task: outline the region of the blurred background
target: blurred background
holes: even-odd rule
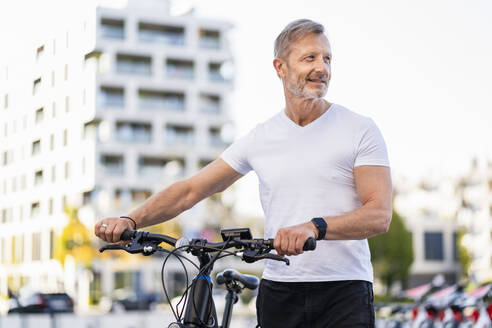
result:
[[[102,217],[123,215],[162,188],[190,176],[219,156],[231,142],[284,108],[282,86],[273,69],[273,41],[286,24],[297,18],[309,18],[324,24],[333,50],[332,76],[327,99],[375,120],[388,145],[394,185],[394,213],[390,233],[370,239],[377,294],[382,300],[430,282],[437,276],[449,285],[464,281],[477,286],[492,279],[492,110],[492,82],[491,1],[389,1],[270,1],[178,0],[72,1],[51,0],[43,1],[3,1],[0,6],[0,309],[5,314],[22,295],[67,294],[76,313],[104,313],[132,298],[139,300],[134,307],[163,303],[160,278],[162,258],[97,253],[101,244],[93,234],[93,224]],[[219,240],[220,228],[249,227],[258,238],[263,235],[263,219],[256,175],[251,172],[228,190],[203,201],[174,220],[148,229],[155,232]],[[184,276],[180,265],[173,263],[165,278],[175,297],[183,290]],[[223,264],[260,276],[263,265],[231,261]]]

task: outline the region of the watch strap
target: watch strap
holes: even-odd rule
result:
[[[316,239],[319,240],[323,240],[326,234],[327,226],[326,221],[321,217],[318,217],[311,219],[311,223],[312,221],[313,223],[318,230],[318,235]]]

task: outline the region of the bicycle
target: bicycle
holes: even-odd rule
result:
[[[273,239],[253,239],[249,228],[221,230],[223,242],[209,242],[205,239],[196,238],[190,241],[184,237],[178,239],[165,235],[133,230],[125,230],[119,239],[129,241],[128,245],[112,244],[101,247],[99,251],[112,250],[124,250],[131,254],[141,254],[148,256],[158,252],[168,253],[163,263],[161,271],[161,280],[166,298],[170,305],[176,322],[169,324],[168,328],[229,328],[233,307],[243,289],[247,288],[253,290],[258,287],[259,279],[254,276],[242,274],[232,269],[227,269],[217,275],[216,279],[218,284],[225,284],[227,291],[226,302],[221,325],[219,327],[212,293],[213,285],[210,274],[216,261],[227,256],[237,256],[247,263],[251,263],[265,259],[282,261],[289,265],[289,260],[278,255],[269,253],[273,248]],[[164,268],[170,256],[174,256],[182,263],[186,276],[187,286],[174,312],[164,281]],[[188,274],[183,259],[190,262],[198,269],[198,273],[193,279],[189,285]],[[315,238],[309,238],[302,249],[307,251],[316,249],[316,242]],[[183,255],[178,251],[184,251],[198,258],[199,266]],[[158,245],[164,242],[174,247],[172,251],[163,248]],[[181,313],[178,308],[183,298],[186,309],[182,308]],[[230,248],[236,248],[236,251],[229,251]]]

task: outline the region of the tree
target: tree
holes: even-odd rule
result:
[[[410,267],[414,260],[412,234],[406,227],[403,218],[393,209],[392,221],[388,232],[368,239],[371,252],[375,276],[382,280],[386,287],[386,292],[388,296],[393,283],[400,281],[404,286],[408,278]]]
[[[457,256],[461,266],[462,273],[465,279],[470,277],[470,266],[472,261],[472,257],[469,250],[466,247],[463,243],[463,239],[466,234],[466,229],[462,227],[457,232],[456,249],[457,247]]]
[[[68,221],[66,225],[63,229],[61,235],[57,238],[55,250],[55,257],[64,265],[66,256],[70,255],[79,263],[86,267],[89,267],[95,254],[95,250],[91,243],[91,231],[78,219],[78,209],[74,207],[66,207],[65,211]]]

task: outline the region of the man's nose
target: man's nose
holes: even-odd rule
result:
[[[315,72],[321,75],[322,73],[324,76],[328,76],[330,72],[330,65],[327,61],[326,63],[323,58],[318,58],[315,62]]]

